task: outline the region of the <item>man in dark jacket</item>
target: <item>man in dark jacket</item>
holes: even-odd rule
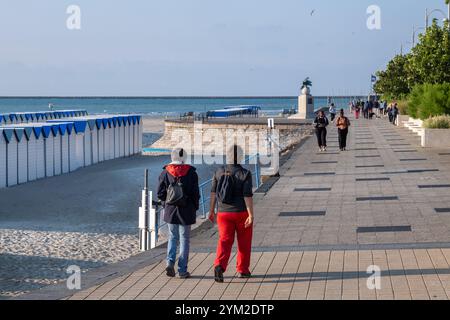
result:
[[[166,273],[168,277],[175,277],[175,271],[174,267],[176,258],[178,242],[180,242],[180,255],[178,265],[178,270],[180,278],[189,278],[188,266],[191,226],[196,223],[196,213],[199,207],[199,189],[198,176],[195,168],[185,163],[187,156],[185,150],[180,148],[172,151],[171,158],[172,162],[164,168],[159,178],[158,197],[164,204],[164,220],[168,225],[169,233],[169,237],[167,253],[167,264]],[[183,204],[174,205],[166,203],[168,195],[168,189],[179,181],[182,185],[182,191],[184,195]]]

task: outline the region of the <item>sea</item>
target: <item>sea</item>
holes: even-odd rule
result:
[[[80,109],[87,110],[89,114],[116,113],[134,113],[147,116],[164,117],[177,116],[189,112],[201,113],[212,110],[221,109],[225,107],[245,105],[252,105],[261,106],[263,114],[270,115],[278,115],[284,110],[297,109],[297,97],[94,97],[0,97],[0,113],[5,113],[43,111],[48,110],[50,103],[55,110]],[[327,106],[329,101],[333,101],[338,108],[345,108],[352,99],[358,97],[315,97],[315,108],[319,108]]]

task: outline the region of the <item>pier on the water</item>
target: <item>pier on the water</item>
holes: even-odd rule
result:
[[[117,264],[94,270],[82,275],[82,290],[69,292],[63,284],[47,288],[23,297],[30,299],[302,299],[450,299],[450,159],[448,150],[420,149],[418,138],[407,131],[393,126],[386,120],[376,119],[370,120],[352,120],[347,152],[339,152],[336,129],[329,130],[328,152],[319,152],[314,137],[308,138],[281,167],[280,176],[270,188],[261,188],[256,195],[252,266],[253,278],[240,280],[234,272],[235,258],[234,254],[223,284],[214,283],[213,270],[217,230],[206,223],[196,231],[193,238],[189,268],[193,278],[184,280],[165,277],[165,245]],[[379,272],[379,284],[372,287],[367,285],[374,270]]]

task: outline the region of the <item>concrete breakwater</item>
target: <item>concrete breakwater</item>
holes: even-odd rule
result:
[[[236,142],[245,150],[246,154],[267,153],[270,140],[278,146],[280,151],[283,152],[299,142],[305,137],[312,133],[312,121],[306,120],[279,118],[274,118],[274,130],[269,130],[268,125],[268,118],[228,118],[226,119],[215,119],[206,121],[182,120],[166,120],[164,133],[162,137],[151,146],[153,148],[160,148],[171,149],[177,147],[182,147],[190,151],[195,154],[209,154],[213,153],[219,155],[225,154],[227,145]]]

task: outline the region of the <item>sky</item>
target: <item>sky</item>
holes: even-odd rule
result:
[[[411,46],[413,25],[422,28],[425,24],[425,10],[437,8],[447,12],[444,0],[313,0],[121,0],[38,0],[0,0],[0,96],[297,96],[303,79],[310,77],[313,83],[312,95],[347,95],[366,94],[370,87],[370,76],[385,65],[404,46],[406,52]],[[369,30],[367,26],[369,15],[365,12],[371,4],[380,7],[381,30]],[[66,25],[70,15],[66,11],[70,5],[78,5],[81,11],[79,30],[69,30]],[[437,13],[431,16],[442,20],[443,14]]]

